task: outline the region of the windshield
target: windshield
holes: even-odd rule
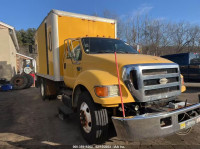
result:
[[[103,38],[82,38],[83,47],[85,52],[89,54],[106,53],[114,53],[116,51],[117,53],[121,53],[138,54],[138,52],[129,45],[124,42],[120,40],[115,39]]]

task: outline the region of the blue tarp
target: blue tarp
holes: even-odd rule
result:
[[[1,86],[1,90],[4,91],[12,90],[13,88],[11,84],[6,84]]]

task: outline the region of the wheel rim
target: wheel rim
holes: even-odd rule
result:
[[[85,102],[83,102],[80,107],[80,121],[84,131],[87,133],[91,133],[90,132],[92,128],[92,126],[91,115],[90,110],[88,106]]]
[[[23,79],[22,78],[18,78],[14,80],[14,84],[17,86],[21,86],[23,83]]]
[[[44,96],[44,87],[42,82],[41,85],[41,95]]]

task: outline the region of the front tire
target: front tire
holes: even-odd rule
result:
[[[94,103],[92,98],[90,94],[88,92],[84,92],[80,94],[78,102],[78,112],[80,120],[80,126],[82,134],[86,141],[90,144],[96,144],[103,143],[108,137],[108,117],[107,110],[99,105]]]

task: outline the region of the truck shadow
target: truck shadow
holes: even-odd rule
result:
[[[23,145],[26,149],[26,145],[32,145],[32,146],[36,145],[47,144],[47,146],[50,141],[50,144],[63,145],[83,144],[87,144],[81,135],[78,124],[74,116],[65,121],[61,121],[57,116],[58,111],[57,109],[60,104],[60,101],[56,100],[47,101],[43,101],[38,93],[39,93],[38,89],[34,88],[29,89],[9,92],[1,92],[0,96],[3,100],[0,100],[0,120],[1,118],[0,127],[0,140],[6,142],[11,145],[16,145],[14,146]]]
[[[50,100],[42,101],[42,100],[39,94],[39,90],[35,88],[30,88],[30,89],[8,92],[0,92],[0,96],[3,98],[0,101],[0,120],[1,118],[0,127],[0,145],[2,140],[6,144],[14,148],[16,147],[27,148],[46,148],[50,147],[55,148],[65,148],[70,147],[73,145],[85,145],[89,144],[83,139],[79,126],[79,118],[76,113],[71,115],[64,120],[58,119],[58,107],[60,106],[61,102],[57,100]],[[112,125],[109,128],[109,141],[113,142],[110,138],[117,136]],[[102,142],[103,144],[106,142]]]

